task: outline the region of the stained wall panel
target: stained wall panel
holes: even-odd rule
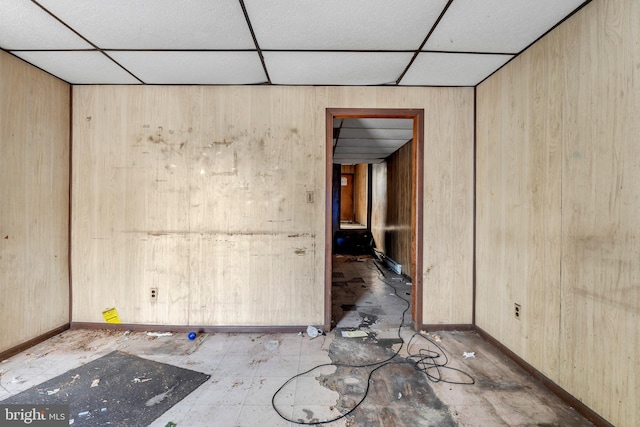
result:
[[[412,143],[407,143],[387,158],[386,213],[386,220],[384,237],[385,255],[401,265],[403,274],[412,276],[415,266],[412,259],[412,218],[414,214],[412,207],[412,197],[415,185],[413,181],[412,156]]]
[[[640,232],[637,217],[640,206],[640,150],[637,143],[640,110],[639,71],[640,6],[633,0],[615,2],[593,1],[477,89],[477,158],[477,324],[615,426],[637,426],[640,420],[637,404],[640,394],[640,361],[634,355],[640,353],[640,287],[639,282]],[[513,317],[513,302],[522,302],[521,320]]]
[[[354,186],[355,184],[355,211],[356,223],[367,226],[368,194],[368,164],[357,164],[355,167]]]
[[[74,184],[74,268],[80,278],[74,289],[74,321],[98,322],[103,307],[116,306],[123,322],[210,325],[289,325],[322,324],[322,289],[314,285],[322,279],[323,258],[316,253],[317,241],[322,235],[324,225],[316,204],[307,202],[307,191],[315,193],[323,186],[323,144],[308,143],[315,127],[305,124],[314,95],[304,91],[287,89],[131,87],[123,88],[85,87],[77,89],[74,111],[77,148],[74,152],[74,165],[78,172]],[[150,288],[158,288],[157,302],[149,300]]]
[[[68,240],[70,92],[69,85],[5,53],[0,51],[0,331],[0,351],[6,350],[67,324],[69,320]]]
[[[371,229],[375,244],[376,250],[386,254],[387,250],[385,246],[385,232],[387,221],[387,162],[372,164],[372,196]]]
[[[453,143],[467,164],[472,164],[472,131],[473,91],[469,89],[258,87],[170,87],[84,86],[74,88],[73,217],[74,322],[102,322],[101,310],[115,305],[124,323],[229,326],[295,326],[324,323],[326,157],[325,119],[327,108],[424,108],[430,150],[450,152]],[[443,303],[424,317],[427,323],[470,323],[471,311],[472,172],[438,165],[434,158],[425,161],[433,174],[456,175],[455,182],[466,182],[454,207],[447,182],[433,191],[431,180],[424,179],[431,196],[429,204],[450,215],[426,220],[439,223],[424,233],[427,238],[452,244],[428,247],[429,254],[441,253],[437,259],[456,259],[441,268],[438,282],[428,280],[424,286],[440,288]],[[456,124],[457,131],[451,136],[447,124],[438,123],[436,119]],[[149,296],[152,287],[159,291],[155,303]],[[455,309],[443,302],[455,298]]]

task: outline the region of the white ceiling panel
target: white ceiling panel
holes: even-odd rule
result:
[[[109,51],[108,54],[124,67],[146,83],[151,84],[218,84],[222,85],[235,84],[248,84],[265,83],[267,79],[257,52],[189,52],[185,51],[157,52]]]
[[[384,154],[388,155],[392,153],[397,150],[397,147],[380,147],[376,145],[360,146],[353,146],[341,145],[336,148],[334,154],[373,154],[377,155]]]
[[[136,79],[100,52],[90,51],[64,51],[60,52],[54,51],[27,51],[23,52],[12,52],[17,56],[38,67],[46,70],[50,73],[72,84],[139,84]]]
[[[380,138],[385,139],[407,140],[413,138],[413,129],[398,129],[376,128],[340,128],[339,139],[376,139]]]
[[[23,0],[1,0],[0,5],[0,47],[6,50],[17,49],[23,50],[32,49],[89,49],[93,47],[32,2]]]
[[[421,52],[402,79],[399,85],[422,86],[475,86],[492,73],[511,59],[513,55],[502,55],[488,54],[484,55],[472,54],[456,54]]]
[[[371,163],[379,163],[395,152],[411,140],[413,136],[413,119],[377,118],[335,118],[333,123],[334,131],[334,143],[333,162],[344,164]]]
[[[404,73],[401,85],[430,86],[474,86],[583,4],[586,0],[404,0],[393,2],[381,0],[0,0],[0,47],[73,84],[212,84],[336,85],[341,86],[368,85],[393,86]],[[99,51],[113,55],[134,77]],[[420,47],[432,30],[425,46]]]
[[[255,49],[239,0],[134,0],[39,0],[40,3],[98,47],[105,49]]]
[[[391,139],[381,137],[374,139],[364,139],[340,138],[338,145],[338,141],[334,141],[334,146],[348,147],[371,146],[386,148],[396,147],[396,149],[403,145],[411,138],[407,139]]]
[[[425,45],[423,50],[436,50],[466,52],[518,53],[530,44],[582,4],[586,0],[482,0],[455,0],[451,5]]]
[[[346,52],[264,52],[264,58],[273,84],[316,85],[381,85],[394,83],[400,75],[412,57],[412,53],[396,52],[392,53]]]
[[[352,165],[357,164],[364,164],[362,163],[371,164],[376,164],[383,163],[385,159],[364,159],[358,155],[353,157],[343,157],[333,158],[333,163],[336,164]]]
[[[406,119],[376,118],[338,118],[334,120],[334,127],[349,128],[366,128],[389,129],[413,129],[413,119]]]
[[[417,50],[425,38],[446,4],[446,0],[405,0],[397,3],[385,0],[325,0],[321,1],[281,0],[245,0],[246,8],[261,49],[383,50]]]

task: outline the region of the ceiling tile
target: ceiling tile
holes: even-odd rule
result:
[[[451,5],[425,45],[424,50],[471,52],[513,53],[519,53],[558,22],[582,4],[585,0],[482,0],[455,0]]]
[[[101,49],[255,49],[239,0],[180,0],[107,0],[38,0],[41,4]]]
[[[265,52],[264,57],[271,80],[275,84],[312,85],[371,85],[394,84],[412,57],[411,53],[373,53],[355,52],[351,53],[339,52]]]
[[[92,51],[29,51],[27,52],[12,52],[13,54],[38,67],[43,69],[69,83],[74,84],[139,84],[137,80],[100,52]]]
[[[383,147],[371,145],[367,146],[345,146],[341,145],[336,148],[334,154],[371,154],[375,155],[379,157],[385,157],[390,154],[396,151],[398,147]]]
[[[343,119],[334,119],[334,127],[335,125],[335,120],[343,120],[341,128],[367,128],[390,129],[413,129],[413,119],[406,119],[398,118],[400,119],[386,118],[345,118]]]
[[[357,139],[394,139],[407,141],[413,137],[413,129],[383,129],[377,128],[373,129],[367,128],[342,128],[340,132],[339,139],[342,140],[350,138]]]
[[[20,0],[1,0],[0,5],[0,47],[6,50],[51,49],[89,49],[93,47],[87,43],[39,7],[30,1]]]
[[[313,1],[287,0],[245,0],[248,15],[261,49],[285,49],[289,50],[302,49],[347,50],[417,50],[446,4],[446,0],[405,0],[401,2],[392,2],[385,0],[335,0]]]
[[[512,55],[444,53],[421,52],[411,66],[401,81],[399,85],[423,86],[475,86],[513,57]]]
[[[149,52],[109,51],[108,54],[143,81],[150,84],[248,84],[265,83],[267,79],[257,52]]]
[[[337,143],[338,146],[345,147],[373,146],[380,147],[396,147],[396,149],[408,142],[411,139],[385,139],[379,138],[374,140],[372,139],[340,139]]]

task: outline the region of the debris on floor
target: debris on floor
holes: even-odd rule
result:
[[[174,335],[170,332],[147,332],[146,336],[159,337],[164,337],[170,336]]]
[[[342,336],[346,338],[354,338],[367,337],[368,333],[364,331],[358,330],[354,331],[342,331]]]
[[[315,338],[318,336],[323,334],[323,331],[313,326],[309,325],[306,330],[307,334],[310,338]]]
[[[467,359],[468,358],[475,358],[475,352],[463,352],[463,358]]]

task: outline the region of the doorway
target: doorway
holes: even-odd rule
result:
[[[335,119],[409,119],[413,122],[412,136],[403,161],[402,168],[408,175],[411,185],[409,191],[394,191],[393,200],[400,196],[396,193],[401,193],[401,197],[407,198],[410,212],[407,227],[411,229],[407,235],[410,242],[403,240],[403,244],[410,248],[410,261],[403,267],[403,274],[411,278],[412,294],[412,307],[411,314],[414,325],[420,327],[422,322],[422,225],[424,121],[424,110],[404,109],[348,109],[336,108],[326,110],[326,147],[327,151],[326,176],[326,202],[325,217],[326,221],[325,270],[325,330],[331,330],[332,300],[332,281],[333,247],[336,230],[340,230],[341,206],[336,207],[333,201],[341,192],[343,177],[340,168],[334,165],[334,144],[340,131],[334,128]],[[359,147],[354,147],[353,151],[357,152]],[[395,203],[392,199],[389,203]]]

